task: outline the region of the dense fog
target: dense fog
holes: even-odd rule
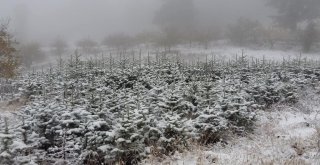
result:
[[[204,165],[221,164],[225,165],[250,164],[319,164],[320,132],[320,0],[0,0],[0,165],[117,165],[198,164]]]
[[[112,0],[57,0],[53,1],[33,0],[13,0],[11,1],[2,1],[0,8],[1,24],[8,24],[8,31],[19,44],[17,49],[23,58],[32,59],[30,63],[37,62],[41,56],[62,55],[69,54],[76,49],[87,55],[92,54],[107,53],[106,48],[114,48],[120,50],[149,48],[156,48],[169,52],[178,46],[183,46],[191,48],[196,47],[207,49],[222,42],[232,46],[274,49],[293,49],[305,52],[317,52],[319,40],[319,30],[320,0],[243,0],[239,1],[229,0]],[[33,54],[38,54],[38,58]]]
[[[8,1],[4,0],[0,7],[0,14],[2,19],[6,19],[10,18],[12,23],[11,28],[18,34],[20,38],[26,40],[46,42],[58,36],[62,36],[69,40],[77,40],[85,36],[88,36],[100,40],[105,36],[112,33],[118,33],[122,32],[131,34],[151,29],[157,29],[154,23],[154,15],[160,9],[162,5],[168,1],[162,0],[93,0],[89,1],[85,0],[57,0],[53,1],[33,0],[24,1],[22,0],[12,0]],[[265,21],[268,20],[269,11],[261,0],[244,0],[240,1],[228,0],[194,0],[196,20],[203,25],[210,25],[224,23],[229,23],[240,17],[248,17]],[[180,1],[181,5],[187,3],[187,1]],[[173,6],[178,8],[180,6]]]

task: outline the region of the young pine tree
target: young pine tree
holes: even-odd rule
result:
[[[2,147],[0,149],[0,164],[3,165],[12,165],[14,162],[13,157],[14,159],[14,157],[10,150],[10,147],[12,143],[13,137],[14,136],[10,134],[9,131],[7,118],[5,118],[5,129],[3,133],[1,134],[0,135],[1,143]]]

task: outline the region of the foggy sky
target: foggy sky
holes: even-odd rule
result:
[[[28,41],[38,41],[46,44],[56,37],[61,37],[71,41],[75,41],[85,37],[89,37],[100,41],[106,36],[112,33],[117,33],[122,32],[132,34],[146,30],[154,30],[158,28],[153,24],[154,14],[166,0],[0,0],[0,19],[11,18],[11,27],[17,36],[22,39]],[[267,19],[270,14],[269,9],[263,5],[265,0],[194,0],[198,15],[197,19],[203,24],[220,24],[229,23],[240,17],[247,17],[264,21]]]

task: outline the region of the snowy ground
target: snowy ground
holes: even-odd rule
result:
[[[302,94],[301,99],[298,104],[294,106],[278,105],[274,107],[269,111],[259,111],[258,116],[257,127],[253,134],[246,137],[234,137],[228,140],[228,144],[217,144],[209,148],[204,148],[194,144],[193,151],[182,153],[176,153],[174,156],[165,158],[159,161],[159,158],[151,158],[143,163],[150,164],[190,165],[197,164],[202,165],[217,164],[226,165],[241,164],[245,165],[252,164],[320,164],[320,101],[319,94],[309,91]],[[207,50],[194,48],[178,47],[177,49],[184,59],[205,61],[206,57],[209,61],[213,58],[224,59],[232,58],[236,56],[240,57],[243,54],[249,58],[270,59],[278,61],[285,59],[300,57],[300,52],[296,51],[268,50],[260,50],[245,48],[224,46],[214,47]],[[8,118],[10,128],[23,123],[19,117],[19,109],[21,105],[10,105],[9,107],[7,102],[0,102],[0,123],[4,123],[4,117]],[[301,58],[307,58],[310,60],[320,60],[320,56],[314,53],[308,54],[301,54]],[[147,50],[143,50],[143,57],[147,56]],[[46,66],[48,63],[44,63]]]
[[[186,61],[202,61],[215,59],[220,60],[226,60],[233,59],[237,56],[239,57],[243,55],[250,59],[264,59],[274,61],[279,61],[298,58],[316,61],[320,61],[320,57],[319,52],[303,53],[297,48],[292,48],[287,50],[283,49],[273,49],[273,50],[265,48],[253,49],[254,48],[230,46],[230,45],[224,43],[216,45],[213,45],[207,49],[203,49],[203,47],[199,46],[190,47],[183,45],[172,48],[172,54],[180,54],[182,59]],[[145,62],[149,52],[149,57],[155,59],[155,53],[163,51],[163,49],[157,48],[145,48],[137,48],[126,50],[126,58],[131,60],[135,57],[135,60],[139,60],[139,54],[141,51],[141,58]],[[119,51],[114,50],[110,49],[107,49],[102,52],[94,55],[84,55],[80,51],[81,58],[86,60],[91,59],[98,59],[102,58],[109,59],[111,54],[113,58],[119,58]],[[40,70],[56,63],[59,61],[59,57],[50,54],[45,62],[34,65],[34,68]],[[67,54],[63,59],[69,59],[74,52],[70,50]],[[175,56],[173,55],[170,57],[175,58]],[[73,48],[74,50],[77,48]],[[132,57],[134,53],[134,57]]]
[[[176,49],[182,54],[186,54],[189,60],[190,59],[197,60],[198,58],[201,60],[205,60],[206,57],[209,61],[213,58],[222,59],[226,60],[227,59],[233,58],[237,56],[240,57],[242,54],[246,56],[250,59],[253,58],[264,59],[268,60],[281,61],[284,59],[291,59],[299,57],[304,58],[315,60],[320,60],[320,58],[319,53],[314,52],[312,53],[301,53],[300,51],[296,50],[274,50],[266,49],[260,48],[262,49],[256,49],[240,47],[231,46],[225,45],[221,45],[223,46],[212,47],[208,49],[194,48],[180,47]]]
[[[201,165],[217,164],[222,165],[236,165],[259,164],[264,165],[275,164],[300,165],[309,164],[316,165],[320,164],[320,97],[313,92],[309,92],[306,94],[304,93],[300,102],[294,106],[277,105],[269,111],[262,111],[258,112],[258,120],[256,129],[253,134],[246,137],[235,137],[228,142],[228,144],[217,144],[209,148],[196,147],[191,151],[184,153],[177,153],[173,156],[160,161],[156,158],[151,158],[143,164],[184,165],[192,165],[196,164]]]

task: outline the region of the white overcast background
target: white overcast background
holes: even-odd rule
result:
[[[20,38],[29,41],[38,41],[45,43],[56,37],[62,37],[70,41],[78,40],[84,37],[88,37],[99,40],[112,33],[125,33],[132,34],[146,30],[153,30],[157,29],[153,22],[154,13],[159,9],[165,0],[0,0],[0,19],[5,20],[10,18],[12,31]],[[240,17],[247,17],[262,21],[267,20],[271,13],[268,8],[264,5],[264,0],[193,0],[197,10],[197,18],[202,24],[225,23],[231,22]]]

